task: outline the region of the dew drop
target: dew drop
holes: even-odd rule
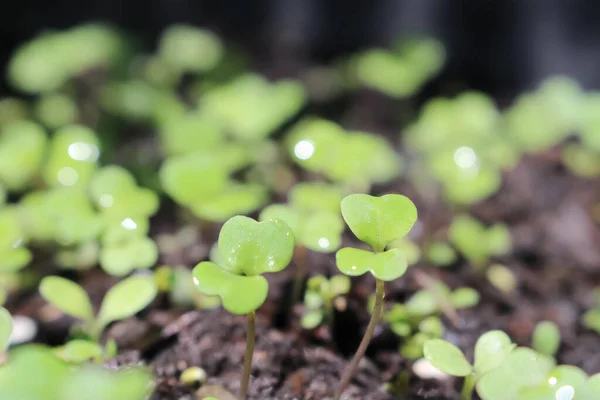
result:
[[[302,160],[306,160],[312,157],[315,151],[315,147],[313,142],[309,140],[302,140],[296,144],[294,148],[294,153],[296,157]]]

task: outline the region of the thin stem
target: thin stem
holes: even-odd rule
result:
[[[302,246],[297,246],[294,253],[294,261],[296,269],[296,272],[294,280],[292,296],[292,306],[300,301],[302,293],[303,282],[306,272],[305,273],[306,268],[305,264],[306,256],[306,248]]]
[[[255,342],[255,321],[256,315],[254,311],[246,315],[248,320],[247,332],[246,351],[245,356],[243,374],[240,389],[240,399],[245,400],[247,395],[251,371]]]
[[[469,375],[465,377],[465,378],[463,386],[461,393],[461,399],[466,400],[471,400],[475,384],[475,379],[474,375]]]
[[[349,384],[356,371],[358,365],[366,351],[369,343],[373,336],[375,328],[379,320],[383,306],[384,290],[384,281],[376,278],[376,289],[375,304],[371,318],[362,340],[351,362],[343,372],[339,387],[334,397],[334,400],[340,400],[342,393]]]

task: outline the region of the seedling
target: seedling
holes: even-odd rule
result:
[[[168,293],[169,298],[173,305],[180,307],[185,307],[194,306],[200,309],[213,309],[218,308],[221,304],[219,296],[212,296],[206,295],[198,291],[195,286],[193,280],[192,271],[184,267],[176,267],[172,268],[168,266],[161,266],[155,270],[154,276],[159,291]]]
[[[112,322],[132,316],[150,304],[156,295],[156,288],[152,277],[146,276],[136,276],[130,277],[118,283],[107,292],[102,302],[99,312],[94,314],[91,302],[87,294],[83,288],[70,280],[56,276],[43,278],[40,284],[39,290],[44,299],[64,313],[82,321],[84,330],[92,340],[98,342],[105,327]]]
[[[336,263],[340,271],[346,275],[357,276],[370,272],[376,280],[376,293],[374,309],[369,324],[361,342],[352,360],[343,373],[339,387],[335,395],[335,399],[339,400],[344,390],[352,378],[359,363],[363,356],[372,337],[383,308],[384,282],[394,280],[402,276],[407,270],[407,260],[405,254],[399,249],[392,249],[386,250],[390,243],[403,237],[410,231],[417,219],[417,209],[410,199],[402,195],[392,194],[376,197],[364,194],[354,194],[344,198],[341,203],[342,216],[356,237],[363,242],[371,246],[372,251],[350,248],[343,248],[336,253]]]
[[[474,357],[474,364],[469,363],[461,350],[454,345],[441,339],[435,339],[429,340],[424,344],[423,351],[426,359],[430,361],[433,366],[450,375],[460,377],[465,377],[464,383],[461,394],[463,400],[467,400],[471,399],[474,388],[478,381],[484,376],[502,365],[507,357],[511,354],[516,345],[512,343],[510,338],[503,331],[489,331],[481,336],[478,340],[475,346]]]
[[[66,361],[75,364],[82,364],[91,361],[97,364],[103,363],[106,360],[116,356],[117,350],[116,344],[113,339],[107,342],[105,347],[94,341],[82,339],[72,339],[64,345],[55,349],[57,355]]]
[[[218,250],[220,254],[220,264],[206,261],[198,264],[193,271],[194,282],[200,292],[209,295],[217,295],[221,298],[224,309],[234,314],[247,314],[248,320],[247,341],[243,375],[240,387],[240,398],[246,398],[250,376],[255,337],[255,312],[266,300],[268,289],[268,282],[261,274],[281,271],[290,263],[294,248],[294,236],[292,230],[281,220],[270,220],[259,222],[245,216],[237,216],[228,220],[221,229],[218,240]]]
[[[559,348],[561,340],[560,332],[556,324],[550,321],[542,321],[535,326],[532,338],[532,348],[537,352],[546,356],[553,357],[555,356]]]
[[[65,94],[59,93],[50,93],[40,98],[35,106],[35,112],[37,117],[44,125],[50,129],[56,129],[71,124],[75,123],[78,117],[78,109],[74,99]]]
[[[501,224],[496,224],[486,228],[484,225],[477,220],[469,216],[459,216],[454,219],[449,229],[449,235],[450,239],[455,246],[463,255],[477,270],[481,270],[486,267],[491,257],[504,255],[510,251],[512,246],[510,233],[505,225]]]
[[[12,333],[13,325],[13,321],[10,312],[3,307],[0,307],[0,365],[5,361],[6,356],[5,352],[10,342],[10,337]]]
[[[301,325],[306,329],[313,329],[319,326],[325,320],[331,328],[334,322],[333,313],[335,301],[341,296],[345,295],[349,292],[351,283],[349,278],[344,275],[336,275],[328,279],[322,275],[310,277],[307,283],[307,288],[304,297],[304,303],[305,309],[301,321]]]
[[[452,264],[456,261],[457,257],[456,251],[454,249],[449,243],[440,241],[435,241],[428,244],[426,248],[426,255],[427,261],[435,265],[442,266],[447,266]]]

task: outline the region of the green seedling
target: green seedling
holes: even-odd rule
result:
[[[38,345],[26,345],[12,351],[10,355],[11,361],[0,369],[0,392],[5,399],[13,399],[74,400],[84,398],[91,400],[109,400],[119,398],[125,398],[133,400],[142,400],[148,398],[153,387],[151,371],[143,368],[129,368],[117,371],[110,370],[102,366],[96,365],[73,366],[58,357],[52,349]]]
[[[90,129],[86,127],[78,125],[69,125],[57,130],[49,144],[49,149],[47,159],[43,169],[43,178],[46,184],[51,187],[85,187],[97,167],[97,162],[100,152],[98,139],[95,133]]]
[[[195,112],[186,114],[180,117],[170,119],[163,125],[159,131],[163,152],[169,156],[174,156],[210,150],[220,151],[218,149],[228,144],[225,140],[225,135],[218,123],[204,113]]]
[[[424,345],[423,350],[425,357],[434,366],[440,370],[450,375],[460,377],[465,377],[463,388],[461,394],[462,399],[467,400],[471,399],[473,391],[475,386],[482,377],[501,366],[516,346],[504,332],[500,331],[489,331],[481,336],[478,340],[475,346],[474,357],[474,364],[469,363],[461,350],[454,345],[441,339],[436,339],[428,340]]]
[[[349,383],[372,337],[383,308],[384,282],[394,280],[402,276],[406,271],[408,265],[405,254],[399,249],[392,249],[386,250],[390,243],[406,236],[417,220],[417,209],[410,199],[402,195],[392,194],[376,197],[364,194],[354,194],[345,197],[341,203],[342,216],[351,230],[357,238],[371,247],[371,251],[353,248],[343,248],[336,253],[336,264],[341,272],[349,276],[358,276],[370,272],[376,280],[376,292],[375,303],[370,322],[359,346],[352,360],[343,373],[339,387],[335,395],[335,399],[339,400],[343,391]]]
[[[203,220],[219,222],[225,221],[234,216],[240,214],[248,214],[259,208],[267,202],[268,198],[268,188],[260,184],[242,184],[234,183],[228,187],[222,192],[211,198],[208,198],[194,205],[190,208],[193,214]]]
[[[270,83],[258,75],[248,74],[239,77],[227,84],[216,87],[210,90],[200,99],[206,113],[222,123],[226,129],[235,139],[243,141],[260,141],[265,139],[285,122],[296,114],[304,104],[305,100],[304,88],[297,82],[290,80],[283,80],[276,83]]]
[[[429,243],[426,247],[426,257],[427,261],[434,265],[441,266],[448,266],[452,264],[456,261],[457,257],[456,251],[454,249],[449,243],[440,241],[436,241]]]
[[[291,157],[301,166],[309,171],[325,175],[331,180],[345,184],[352,190],[359,188],[368,188],[371,184],[388,182],[400,174],[402,166],[401,160],[396,152],[385,139],[376,135],[359,132],[347,132],[340,126],[332,122],[315,118],[307,118],[299,123],[291,130],[286,139],[286,146]]]
[[[546,356],[553,357],[555,356],[560,346],[561,340],[560,330],[552,321],[542,321],[536,325],[532,337],[532,348],[537,352]]]
[[[195,286],[193,280],[192,271],[184,267],[176,267],[172,268],[167,266],[161,266],[155,270],[154,274],[158,290],[162,292],[168,293],[169,299],[175,306],[182,307],[194,306],[200,309],[213,309],[218,308],[221,304],[219,296],[212,296],[206,295],[198,291]]]
[[[103,363],[106,360],[116,356],[117,348],[114,340],[110,340],[107,342],[105,347],[94,341],[82,339],[72,339],[64,345],[55,349],[58,356],[69,363],[78,364],[82,364],[91,361],[97,364]]]
[[[413,95],[430,79],[439,72],[444,63],[445,56],[443,46],[437,41],[430,39],[408,41],[392,51],[378,50],[370,50],[355,57],[353,67],[356,71],[358,81],[364,85],[382,92],[389,96],[396,98],[405,98]]]
[[[304,305],[305,307],[301,322],[302,327],[306,329],[314,329],[320,325],[324,320],[332,328],[334,321],[333,312],[336,300],[345,295],[349,292],[351,284],[350,279],[344,275],[335,275],[328,279],[322,275],[317,275],[308,279],[306,291],[304,295]]]
[[[8,191],[21,191],[33,185],[34,182],[40,172],[45,155],[48,141],[45,131],[38,125],[29,121],[20,121],[2,126],[0,137],[0,182],[5,186]]]
[[[155,242],[151,239],[145,236],[132,235],[116,241],[110,241],[104,240],[102,249],[99,257],[100,265],[104,271],[110,275],[119,277],[127,275],[136,269],[148,269],[155,265],[158,259],[158,248]],[[125,223],[132,220],[128,217],[125,221]]]
[[[188,25],[182,24],[177,24],[167,28],[163,33],[159,43],[158,54],[160,58],[166,65],[170,69],[178,73],[199,73],[208,71],[216,67],[222,57],[223,51],[223,47],[219,38],[211,32]]]
[[[27,237],[20,220],[19,215],[19,210],[13,206],[2,206],[0,209],[0,274],[8,274],[17,272],[29,264],[32,258],[32,254],[25,246],[27,242]]]
[[[222,263],[202,262],[193,269],[194,282],[200,292],[209,295],[219,295],[225,309],[234,314],[247,314],[248,320],[247,343],[243,377],[240,388],[240,397],[245,400],[247,393],[255,339],[255,312],[266,300],[268,289],[268,282],[261,274],[281,271],[290,263],[294,248],[294,236],[292,230],[281,220],[270,220],[259,222],[245,216],[237,216],[228,220],[221,229],[218,240],[218,249]]]
[[[76,123],[78,116],[78,109],[74,99],[65,94],[59,93],[49,93],[40,98],[35,105],[35,113],[38,120],[50,129],[57,129],[67,125]]]
[[[561,154],[562,163],[574,174],[582,177],[589,178],[600,176],[600,150],[592,150],[577,144],[569,144],[564,147]]]
[[[3,307],[0,307],[0,364],[2,364],[6,357],[5,353],[10,343],[10,338],[12,333],[13,325],[13,321],[10,312]]]
[[[98,342],[103,331],[108,324],[132,316],[150,304],[156,295],[156,289],[153,278],[148,276],[135,276],[127,278],[114,286],[106,293],[98,313],[94,313],[90,299],[83,288],[70,280],[56,276],[43,278],[40,284],[39,290],[44,299],[64,313],[82,321],[84,330],[92,340]]]
[[[469,216],[458,216],[453,221],[449,229],[449,236],[451,241],[454,245],[471,264],[478,270],[485,268],[492,256],[500,256],[509,252],[512,246],[510,233],[507,227],[502,224],[496,224],[486,228],[484,225],[477,220]]]
[[[492,264],[487,268],[486,272],[486,276],[489,282],[495,287],[502,292],[506,294],[514,293],[518,285],[517,279],[514,273],[507,267],[501,264]]]
[[[94,240],[74,247],[70,247],[57,250],[54,256],[55,263],[61,267],[66,269],[83,270],[89,269],[97,265],[100,254],[100,243]]]
[[[404,237],[389,244],[388,248],[396,248],[402,250],[406,256],[408,266],[412,266],[416,264],[420,261],[421,257],[421,251],[420,247],[408,238]]]

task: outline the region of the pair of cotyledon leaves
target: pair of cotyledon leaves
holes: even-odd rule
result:
[[[287,224],[277,219],[269,219],[259,223],[245,216],[235,216],[225,223],[220,233],[218,241],[218,250],[222,259],[221,265],[211,262],[203,262],[197,265],[193,271],[194,281],[199,290],[205,294],[221,296],[224,308],[235,314],[245,314],[255,310],[266,300],[268,288],[267,280],[260,275],[267,272],[278,272],[285,268],[290,261],[294,250],[294,234]],[[387,281],[395,279],[403,275],[407,267],[407,262],[404,253],[398,249],[384,250],[389,243],[407,234],[417,219],[416,206],[407,198],[400,195],[386,195],[379,198],[363,194],[356,194],[345,197],[341,204],[342,215],[356,236],[362,241],[370,245],[374,251],[346,248],[339,250],[336,256],[338,267],[345,275],[356,276],[371,272],[376,278]]]

